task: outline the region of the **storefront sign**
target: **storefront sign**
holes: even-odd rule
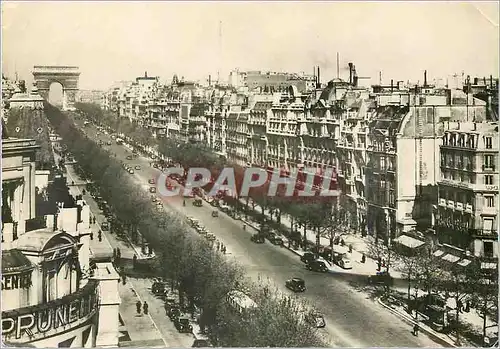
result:
[[[98,298],[96,284],[88,284],[85,286],[90,286],[88,290],[83,289],[80,295],[70,295],[49,303],[43,305],[30,307],[34,310],[30,313],[22,313],[18,315],[11,312],[2,312],[2,336],[7,337],[15,336],[16,340],[27,334],[31,337],[37,334],[42,334],[54,329],[63,327],[81,319],[91,316],[97,308],[98,304]]]
[[[26,273],[18,274],[2,275],[2,279],[1,290],[11,290],[23,288],[29,288],[32,284],[32,271]]]

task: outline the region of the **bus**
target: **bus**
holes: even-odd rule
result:
[[[247,295],[241,291],[233,290],[228,293],[226,297],[227,303],[236,311],[241,314],[246,313],[250,310],[255,309],[259,306]]]

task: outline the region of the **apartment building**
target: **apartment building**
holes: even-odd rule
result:
[[[242,106],[236,105],[231,107],[227,115],[226,124],[227,122],[227,136],[226,140],[227,150],[227,158],[232,162],[242,167],[247,165],[248,157],[248,126],[249,111],[248,108],[242,108]]]
[[[435,213],[435,226],[438,242],[442,250],[457,255],[469,253],[477,257],[490,258],[498,258],[498,186],[499,182],[498,167],[498,151],[499,147],[498,122],[477,123],[473,122],[448,122],[445,126],[442,144],[440,146],[440,159],[441,177],[438,182],[438,204]]]
[[[267,168],[267,159],[268,139],[266,126],[268,118],[268,114],[271,110],[273,103],[273,94],[258,94],[251,97],[251,101],[249,102],[250,106],[247,125],[248,125],[248,161],[251,166],[255,166],[263,168]]]

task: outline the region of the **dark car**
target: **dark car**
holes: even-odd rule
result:
[[[268,232],[266,235],[266,237],[272,244],[272,242],[276,237],[276,233],[272,232]]]
[[[128,160],[132,160],[134,158],[130,155],[129,155],[125,158]]]
[[[382,271],[384,272],[378,272],[374,275],[370,275],[368,278],[368,283],[373,285],[377,285],[392,286],[394,282],[394,280],[387,271]]]
[[[255,243],[265,243],[265,239],[263,235],[258,233],[257,233],[253,235],[252,236],[250,240]]]
[[[153,294],[158,295],[164,295],[165,293],[165,283],[164,283],[160,281],[156,281],[152,284],[152,288],[151,289]]]
[[[311,271],[320,272],[328,272],[328,268],[325,262],[320,260],[313,260],[306,264],[306,268]]]
[[[304,292],[306,289],[304,280],[300,278],[293,278],[286,281],[285,286],[289,289],[295,292]]]
[[[193,201],[193,205],[197,207],[201,207],[203,204],[202,205],[202,200],[200,199],[196,199]]]
[[[275,235],[274,236],[272,239],[269,239],[270,242],[275,245],[280,246],[284,246],[284,241],[282,237]]]
[[[173,321],[178,318],[181,314],[180,308],[176,305],[174,305],[166,303],[165,306],[167,316]]]
[[[178,317],[174,322],[174,324],[177,330],[181,333],[191,333],[193,329],[191,324],[190,323],[188,318],[184,317]]]
[[[310,262],[315,260],[316,259],[314,254],[311,252],[305,252],[300,258],[301,261],[307,264]]]

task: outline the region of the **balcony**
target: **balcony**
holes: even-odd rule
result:
[[[89,320],[96,313],[99,304],[98,293],[98,282],[95,280],[90,280],[83,288],[71,294],[50,302],[12,310],[2,312],[2,325],[3,329],[2,334],[4,340],[11,343],[23,344],[40,340],[70,331],[72,328],[76,328]],[[37,324],[45,324],[42,332]],[[21,329],[19,333],[16,329]],[[32,324],[28,327],[26,324]]]
[[[482,170],[485,172],[495,172],[495,165],[488,164],[484,164],[483,166],[482,164]]]
[[[469,233],[472,238],[476,238],[480,239],[484,238],[489,239],[496,239],[498,238],[498,234],[497,230],[492,230],[474,229],[469,229]]]

